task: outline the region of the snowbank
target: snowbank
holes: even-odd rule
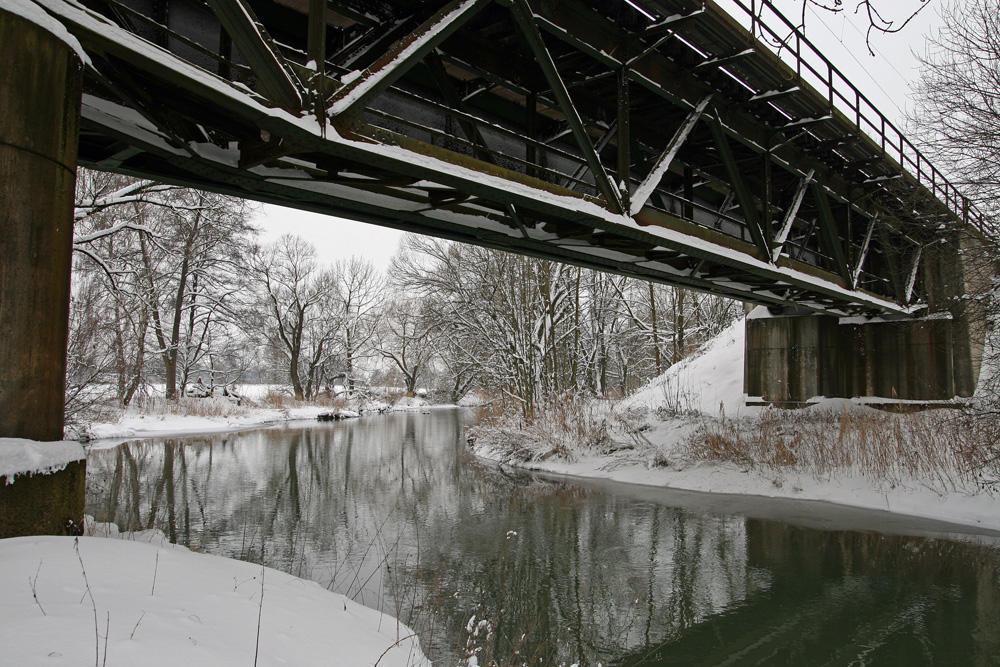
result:
[[[843,506],[888,512],[1000,533],[1000,498],[984,494],[972,496],[960,493],[939,493],[918,485],[882,490],[863,477],[818,480],[806,475],[765,475],[743,470],[736,466],[723,466],[708,464],[649,467],[646,463],[615,455],[603,456],[581,455],[574,461],[549,460],[518,465],[526,469],[583,478],[611,480],[630,484],[699,492],[828,502]]]
[[[744,320],[740,318],[695,353],[674,365],[631,396],[621,402],[620,408],[643,407],[651,410],[665,405],[678,412],[696,411],[711,416],[731,416],[755,414],[761,409],[746,406],[743,392],[745,332]]]
[[[215,556],[194,553],[155,537],[150,543],[99,537],[26,537],[0,540],[0,589],[5,592],[0,598],[0,644],[3,648],[3,664],[24,666],[65,664],[215,667],[221,665],[372,666],[388,667],[429,666],[412,631],[394,619],[309,582],[269,568]]]
[[[315,420],[322,414],[330,412],[330,408],[318,406],[305,406],[291,409],[249,408],[232,415],[214,416],[128,413],[115,423],[94,423],[87,425],[86,430],[91,439],[96,440],[129,437],[141,438],[226,432],[258,428],[295,420]]]
[[[50,442],[40,442],[16,438],[0,438],[0,478],[5,478],[8,484],[13,483],[16,475],[23,474],[46,474],[64,469],[69,463],[86,458],[84,450],[79,443],[66,441]]]
[[[532,470],[656,487],[709,493],[819,501],[947,522],[981,530],[1000,531],[1000,499],[985,492],[946,491],[920,480],[902,484],[884,484],[848,471],[823,479],[791,469],[752,469],[732,463],[692,462],[684,459],[683,446],[705,423],[721,423],[718,418],[759,417],[770,408],[746,406],[743,392],[744,322],[741,318],[692,356],[676,364],[632,396],[620,402],[616,411],[630,425],[628,436],[619,427],[614,436],[624,444],[610,455],[581,448],[571,452],[571,460],[550,458],[525,462],[512,458],[509,451],[499,452],[488,444],[476,445],[477,456]],[[886,415],[867,406],[871,399],[828,399],[817,396],[800,414],[828,419],[842,416]]]

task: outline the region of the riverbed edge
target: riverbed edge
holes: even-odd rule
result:
[[[1000,499],[985,492],[972,496],[960,493],[943,493],[907,485],[885,491],[877,488],[866,478],[855,476],[820,481],[804,475],[786,474],[771,478],[757,471],[743,471],[734,466],[700,463],[680,468],[651,468],[644,462],[631,461],[615,455],[598,455],[576,452],[574,461],[555,459],[523,462],[509,459],[486,447],[472,446],[472,452],[480,460],[488,464],[585,480],[607,480],[641,487],[786,500],[811,501],[852,508],[886,512],[896,515],[947,523],[952,525],[1000,534]]]

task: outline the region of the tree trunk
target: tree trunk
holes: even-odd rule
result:
[[[659,345],[659,339],[657,321],[657,313],[655,301],[655,292],[653,283],[649,282],[649,289],[650,309],[652,336],[653,340],[655,367],[657,376],[661,374],[661,357]]]

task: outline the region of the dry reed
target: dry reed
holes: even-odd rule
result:
[[[706,422],[683,444],[680,455],[691,462],[702,461],[734,464],[744,469],[774,473],[793,472],[823,479],[855,475],[865,477],[883,488],[915,483],[940,493],[990,491],[997,460],[996,423],[989,424],[966,413],[889,414],[874,411],[830,413],[768,409],[759,418],[727,419]]]

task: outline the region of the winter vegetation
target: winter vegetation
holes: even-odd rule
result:
[[[746,406],[743,393],[743,306],[726,299],[502,252],[420,237],[406,237],[384,275],[361,258],[324,266],[307,240],[289,235],[261,244],[251,204],[223,196],[80,169],[78,180],[66,407],[70,431],[92,436],[237,429],[258,423],[398,405],[457,404],[473,395],[482,407],[469,441],[478,455],[504,465],[692,490],[823,500],[1000,530],[1000,341],[989,339],[975,398],[948,410],[911,412],[906,404],[820,398],[798,412]],[[128,541],[61,538],[20,538],[0,543],[4,585],[3,614],[5,651],[44,650],[49,658],[77,654],[83,645],[96,663],[175,664],[270,663],[273,656],[300,665],[339,654],[350,664],[423,664],[418,643],[406,626],[309,583],[259,566],[191,553],[152,534]],[[995,211],[997,118],[994,104],[998,48],[995,2],[978,0],[945,8],[946,28],[930,46],[911,128],[987,211]],[[995,284],[986,283],[968,299],[984,309],[992,338],[1000,315]],[[472,617],[467,628],[471,647],[487,624]],[[8,653],[17,664],[41,661],[41,657]],[[313,628],[307,619],[338,619]]]
[[[384,276],[360,258],[323,267],[308,240],[286,235],[269,244],[259,245],[249,205],[223,197],[81,170],[78,209],[67,413],[78,422],[118,422],[90,427],[89,436],[228,429],[333,411],[344,416],[394,403],[415,408],[427,402],[456,404],[472,396],[483,406],[481,422],[471,433],[480,454],[525,466],[611,456],[621,465],[680,470],[702,465],[732,467],[755,474],[781,489],[789,476],[818,482],[859,477],[876,492],[904,485],[943,495],[993,493],[1000,475],[994,441],[997,390],[986,380],[971,408],[941,413],[901,415],[843,402],[795,413],[746,407],[742,393],[742,305],[721,298],[497,251],[418,236],[405,237]],[[969,296],[979,306],[992,303],[989,293]],[[267,393],[248,389],[266,383]]]
[[[996,497],[1000,487],[1000,358],[997,334],[1000,317],[996,273],[999,258],[994,239],[962,251],[964,264],[983,268],[982,274],[970,276],[967,294],[949,308],[970,313],[988,332],[979,387],[973,399],[955,404],[955,409],[921,412],[888,397],[830,401],[817,396],[812,407],[794,412],[745,406],[742,392],[743,350],[741,322],[689,358],[679,355],[669,360],[678,363],[617,405],[600,400],[570,408],[563,403],[548,403],[534,414],[492,413],[471,435],[479,454],[524,466],[705,490],[817,498],[941,517],[961,522],[998,524]],[[915,106],[907,122],[908,134],[919,139],[921,148],[984,211],[995,218],[998,186],[996,151],[1000,120],[994,103],[1000,42],[995,0],[974,0],[942,4],[943,28],[928,38],[920,81],[914,85]],[[861,3],[869,12],[873,29],[894,31],[906,23],[880,23],[877,5]],[[969,498],[981,503],[978,510],[969,509]]]

